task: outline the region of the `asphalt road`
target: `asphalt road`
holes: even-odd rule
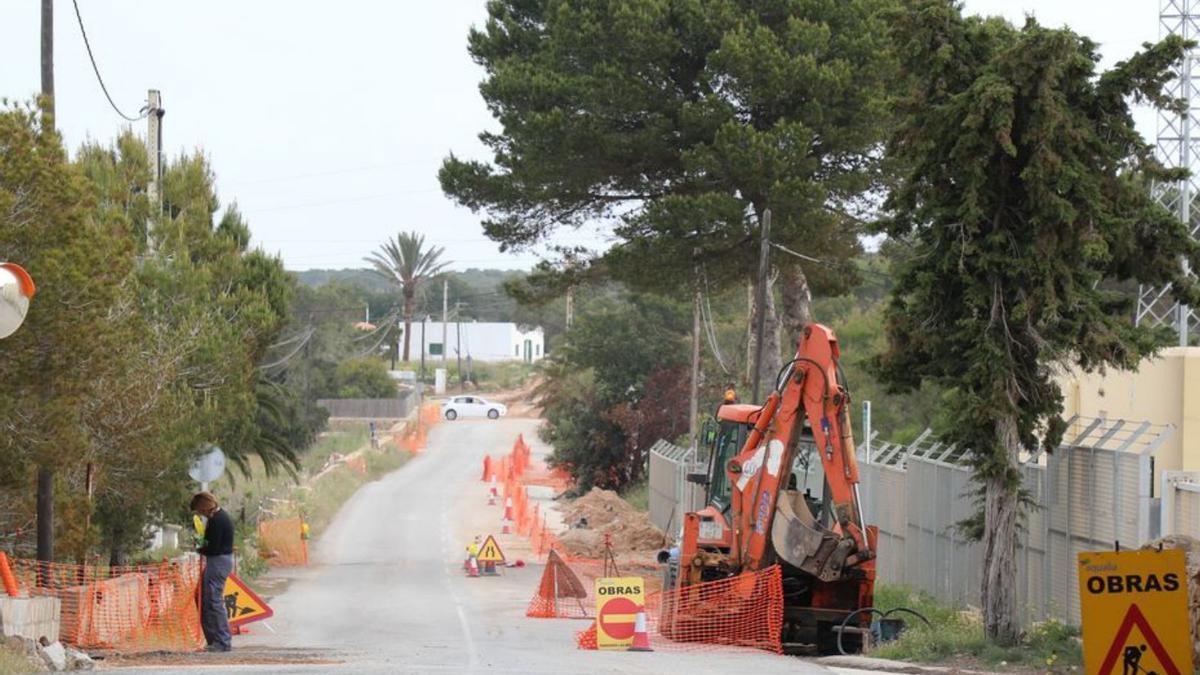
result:
[[[297,573],[288,590],[271,601],[276,617],[269,622],[273,633],[258,624],[253,635],[235,637],[235,652],[224,662],[218,654],[188,668],[188,672],[253,672],[572,673],[780,673],[797,674],[838,672],[805,660],[748,650],[637,653],[576,650],[573,635],[588,625],[586,621],[526,619],[523,613],[541,572],[538,566],[507,570],[501,578],[466,578],[460,568],[466,527],[483,492],[478,473],[484,453],[498,456],[508,451],[519,432],[534,444],[536,419],[443,422],[430,433],[428,451],[379,481],[365,486],[346,504],[312,552],[312,566]],[[236,665],[238,655],[318,654],[327,663],[307,665]]]

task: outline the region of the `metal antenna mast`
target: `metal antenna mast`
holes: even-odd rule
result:
[[[1193,175],[1177,184],[1162,184],[1155,187],[1155,195],[1161,204],[1177,215],[1188,226],[1194,238],[1200,228],[1200,214],[1193,214],[1192,201],[1200,191],[1200,137],[1200,117],[1197,105],[1200,100],[1200,83],[1192,77],[1197,58],[1196,51],[1188,52],[1176,71],[1176,77],[1166,87],[1167,95],[1186,101],[1186,110],[1181,114],[1165,111],[1158,111],[1159,132],[1157,140],[1157,156],[1167,167],[1188,169]],[[1200,331],[1200,316],[1169,296],[1170,287],[1155,288],[1144,286],[1140,288],[1135,323],[1158,326],[1167,325],[1177,328],[1180,346],[1188,346],[1189,331]],[[1160,0],[1160,32],[1164,35],[1178,35],[1187,40],[1200,39],[1200,0]],[[1183,261],[1184,273],[1191,274],[1188,263]]]

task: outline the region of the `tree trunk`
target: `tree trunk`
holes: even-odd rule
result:
[[[411,322],[415,307],[415,293],[411,292],[406,289],[404,293],[404,326],[403,356],[402,361],[406,363],[409,361],[410,352]]]
[[[1019,486],[1014,484],[1004,475],[992,475],[984,483],[984,571],[981,596],[985,633],[989,639],[1001,646],[1016,645],[1018,638],[1016,584],[1016,548],[1019,501]],[[1013,413],[997,421],[997,440],[1004,453],[1004,460],[1009,470],[1001,473],[1016,472],[1020,444],[1017,421]]]
[[[774,275],[768,275],[764,306],[765,310],[763,350],[761,361],[759,399],[750,403],[761,403],[775,386],[775,379],[782,364],[780,349],[780,322],[776,310],[773,291]],[[757,351],[757,341],[755,333],[751,331],[749,353],[752,360]],[[759,308],[755,305],[752,317],[752,327],[757,320]],[[751,362],[751,372],[754,367]]]
[[[782,323],[786,345],[790,349],[797,344],[803,329],[814,321],[811,308],[812,298],[807,279],[801,266],[796,263],[789,263],[781,268],[782,314]]]

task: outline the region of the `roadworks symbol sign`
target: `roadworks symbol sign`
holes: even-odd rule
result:
[[[273,610],[252,590],[239,578],[234,574],[230,574],[226,581],[223,595],[229,626],[236,626],[255,621],[263,620],[273,616]]]
[[[1078,563],[1085,664],[1087,675],[1185,675],[1193,672],[1184,551],[1180,550],[1078,553]]]
[[[503,563],[505,558],[501,549],[492,535],[488,535],[481,547],[477,556],[477,561],[482,562]]]

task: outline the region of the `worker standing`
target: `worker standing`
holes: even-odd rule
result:
[[[204,538],[198,551],[205,559],[202,582],[201,624],[207,643],[206,652],[227,652],[231,650],[231,634],[228,622],[227,610],[224,604],[224,590],[227,578],[233,572],[233,551],[234,529],[232,520],[225,511],[221,509],[215,497],[210,492],[199,492],[192,497],[190,510],[208,519],[204,531]]]

